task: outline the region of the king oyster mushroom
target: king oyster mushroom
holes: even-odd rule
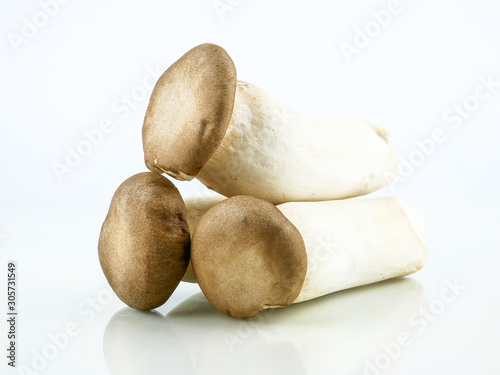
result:
[[[250,195],[264,199],[275,204],[291,201],[314,201],[347,198],[370,193],[391,183],[398,173],[398,162],[389,140],[389,132],[357,117],[345,116],[322,118],[297,113],[268,93],[251,84],[237,80],[235,64],[225,50],[215,44],[202,44],[189,51],[164,72],[157,82],[151,96],[142,131],[145,162],[149,169],[158,173],[165,173],[179,180],[190,180],[196,177],[208,187],[225,196]]]
[[[143,172],[130,177],[119,186],[112,199],[108,213],[102,226],[98,246],[99,260],[104,273],[110,285],[119,298],[129,306],[141,310],[148,310],[161,306],[171,295],[185,274],[189,260],[190,233],[187,222],[185,205],[177,189],[167,178],[153,172]]]
[[[414,273],[423,267],[428,250],[423,242],[424,220],[410,208],[402,203],[397,198],[357,199],[317,202],[293,202],[275,206],[266,201],[251,196],[236,196],[223,201],[212,208],[202,217],[195,230],[191,246],[191,259],[198,282],[207,299],[221,312],[232,317],[250,318],[263,309],[286,306],[295,303],[305,301],[337,291]]]

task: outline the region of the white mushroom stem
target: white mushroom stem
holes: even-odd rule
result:
[[[218,195],[203,196],[189,197],[184,199],[185,204],[186,208],[187,218],[187,222],[189,227],[191,238],[196,227],[202,216],[212,207],[227,198],[221,195],[217,194]],[[187,282],[193,283],[197,283],[197,280],[193,270],[191,260],[183,277],[182,281]]]
[[[423,242],[425,227],[423,219],[414,211],[394,197],[372,199],[352,199],[337,201],[301,203],[295,202],[278,205],[278,209],[292,222],[302,235],[306,247],[308,267],[304,283],[300,293],[294,303],[308,300],[337,291],[380,281],[386,279],[403,276],[416,272],[423,267],[428,251]]]
[[[320,118],[297,113],[266,92],[248,83],[238,81],[236,91],[234,108],[231,120],[222,143],[200,171],[197,178],[210,188],[226,196],[250,195],[264,199],[276,204],[291,201],[311,201],[347,198],[367,194],[385,186],[393,181],[398,172],[398,161],[389,142],[389,132],[357,117],[338,117]]]

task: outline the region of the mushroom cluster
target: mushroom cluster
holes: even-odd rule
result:
[[[147,310],[161,306],[170,296],[181,281],[197,282],[208,300],[221,312],[231,317],[250,318],[263,309],[281,307],[315,298],[332,292],[414,273],[423,267],[428,251],[424,243],[425,222],[417,213],[394,197],[364,199],[358,197],[375,191],[391,183],[398,174],[398,161],[390,144],[388,131],[357,117],[345,116],[322,118],[296,113],[270,94],[251,84],[237,80],[235,64],[225,50],[215,44],[202,44],[189,51],[164,72],[155,85],[146,113],[142,132],[145,163],[150,171],[134,175],[121,184],[115,193],[101,231],[98,247],[101,266],[110,285],[121,300],[134,309]],[[164,173],[179,180],[197,179],[219,194],[184,199]]]

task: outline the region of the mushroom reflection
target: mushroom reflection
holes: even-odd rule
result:
[[[410,318],[428,304],[422,286],[411,278],[390,280],[339,292],[310,301],[289,306],[285,308],[265,310],[252,319],[244,320],[227,317],[214,309],[200,292],[189,298],[167,314],[166,319],[184,345],[196,372],[200,374],[254,374],[314,374],[318,373],[339,374],[369,374],[377,358],[384,353],[384,345],[396,342],[401,334],[406,334],[410,340],[418,329]],[[397,356],[391,357],[385,373],[398,373],[400,355],[405,351],[403,346]]]

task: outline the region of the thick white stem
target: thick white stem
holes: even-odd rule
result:
[[[308,269],[302,289],[294,303],[308,300],[337,291],[400,276],[404,276],[415,272],[423,267],[428,250],[423,242],[424,230],[424,222],[420,216],[396,198],[389,197],[374,199],[352,199],[337,201],[302,203],[298,202],[286,203],[276,207],[297,227],[304,240],[308,259]]]
[[[210,188],[226,196],[252,195],[277,204],[289,201],[311,201],[347,198],[367,194],[389,184],[398,173],[398,162],[389,142],[389,135],[387,131],[357,117],[340,117],[320,118],[296,113],[271,95],[255,86],[239,81],[237,86],[233,114],[223,142],[196,177]]]

